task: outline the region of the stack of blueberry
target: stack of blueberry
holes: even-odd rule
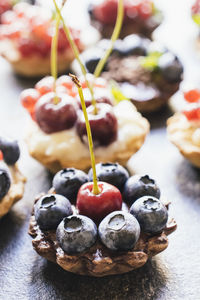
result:
[[[48,194],[40,198],[36,203],[34,208],[35,218],[41,230],[56,230],[56,237],[62,249],[68,254],[75,254],[83,252],[95,244],[97,237],[109,250],[126,251],[132,250],[138,240],[140,235],[140,231],[150,235],[154,235],[159,233],[165,228],[168,218],[168,213],[166,208],[159,199],[160,197],[160,190],[153,179],[149,178],[149,175],[141,176],[136,175],[129,177],[127,170],[117,163],[100,163],[96,165],[97,176],[99,181],[99,186],[105,182],[109,190],[109,194],[102,191],[100,195],[96,195],[95,201],[91,201],[89,188],[84,189],[84,185],[88,187],[93,176],[91,169],[88,174],[73,168],[63,169],[56,174],[53,179],[53,184],[56,194]],[[123,196],[124,201],[130,209],[121,210],[123,204],[115,197],[116,193]],[[70,202],[76,201],[76,207],[78,214],[74,213]],[[84,190],[84,206],[82,200],[81,194]],[[99,211],[100,205],[103,210]]]
[[[17,141],[13,140],[15,141],[6,138],[0,137],[0,155],[2,159],[3,157],[4,162],[8,165],[14,165],[17,161],[18,160],[20,155],[20,150]],[[8,167],[7,169],[5,164],[1,164],[3,165],[0,168],[0,200],[7,194],[10,188],[11,184],[11,177]]]

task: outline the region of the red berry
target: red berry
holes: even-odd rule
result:
[[[196,1],[192,7],[192,13],[193,15],[198,14],[200,13],[200,1],[198,0],[196,0]]]
[[[144,0],[140,2],[138,6],[138,13],[141,18],[145,20],[149,18],[152,14],[153,10],[152,12],[152,2],[148,0]]]
[[[28,38],[26,39],[20,39],[18,43],[19,43],[18,48],[22,56],[23,56],[27,57],[32,55],[37,52],[37,47],[35,43],[33,42],[35,41],[33,41]]]
[[[94,108],[92,105],[87,108],[88,117],[90,124],[93,139],[95,147],[96,146],[106,146],[115,141],[117,137],[117,131],[118,125],[117,120],[113,112],[113,109],[111,105],[103,103],[97,103],[97,107],[98,113],[94,115]],[[78,118],[77,123],[77,130],[78,134],[83,142],[87,141],[86,135],[87,136],[85,120],[84,116],[82,111],[81,111]]]
[[[20,96],[21,102],[23,107],[27,109],[28,111],[32,111],[34,109],[35,105],[38,100],[40,96],[39,92],[35,89],[27,89],[23,91]]]
[[[183,111],[183,113],[189,121],[195,120],[199,120],[200,118],[200,108],[196,108],[191,110],[185,111]]]
[[[104,182],[98,182],[98,186],[101,192],[97,195],[93,194],[92,189],[93,191],[93,182],[89,182],[84,184],[83,184],[79,190],[77,197],[77,207],[79,211],[80,214],[85,215],[98,222],[102,220],[105,216],[112,212],[112,211],[121,210],[122,204],[122,197],[120,191],[114,186]]]
[[[41,129],[46,133],[51,133],[58,132],[64,130],[69,129],[74,126],[77,118],[76,108],[76,103],[73,98],[68,95],[62,94],[57,93],[58,101],[57,105],[54,103],[55,93],[51,92],[42,96],[37,103],[35,109],[36,120]]]
[[[101,4],[94,7],[93,12],[94,15],[96,19],[97,19],[101,22],[105,24],[114,24],[116,20],[117,14],[118,1],[114,0],[104,0]]]
[[[3,154],[1,150],[0,153],[0,160],[3,160]]]
[[[74,86],[73,81],[72,83],[71,77],[70,77],[66,75],[62,75],[64,76],[60,76],[57,80],[56,85],[58,86],[60,85],[66,87],[68,89],[72,90]]]
[[[39,92],[42,96],[43,95],[52,91],[53,91],[54,79],[52,76],[47,76],[45,77],[38,82],[35,86],[35,87]]]
[[[184,92],[184,96],[185,100],[192,103],[193,102],[198,102],[196,101],[200,100],[200,91],[197,89],[193,89],[191,90],[190,90],[186,92]]]

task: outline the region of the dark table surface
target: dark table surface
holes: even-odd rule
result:
[[[174,216],[178,224],[177,231],[170,236],[168,249],[151,260],[142,268],[123,275],[100,278],[94,278],[79,276],[66,272],[56,265],[47,261],[39,256],[32,248],[31,239],[27,234],[30,215],[34,197],[38,192],[47,191],[50,184],[50,176],[46,170],[29,156],[23,140],[24,130],[27,122],[26,115],[19,103],[19,93],[26,87],[33,87],[33,82],[16,77],[7,63],[1,58],[0,63],[0,134],[7,134],[20,140],[22,148],[20,164],[21,169],[28,179],[24,198],[12,208],[9,214],[1,219],[0,224],[0,300],[31,299],[119,299],[148,300],[152,299],[167,300],[185,299],[190,300],[199,300],[200,272],[200,172],[189,164],[167,140],[165,122],[172,113],[169,108],[150,117],[151,127],[151,132],[141,150],[131,159],[129,166],[134,173],[147,173],[156,179],[162,190],[162,194],[171,201],[170,214]],[[179,54],[184,63],[186,71],[185,79],[198,81],[200,62],[195,51],[194,38],[197,33],[195,27],[189,19],[188,7],[191,1],[170,1],[170,5],[164,1],[159,1],[164,10],[167,19],[156,34],[156,38],[162,41]]]

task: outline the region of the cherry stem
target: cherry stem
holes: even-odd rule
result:
[[[105,64],[113,49],[115,41],[118,39],[121,29],[123,21],[124,11],[123,0],[118,0],[118,8],[117,17],[115,25],[111,38],[111,42],[110,46],[106,51],[104,55],[100,61],[98,63],[95,69],[94,74],[95,77],[99,77],[105,65]]]
[[[97,182],[96,168],[94,152],[93,147],[93,142],[92,138],[91,129],[89,121],[84,98],[82,88],[80,82],[76,76],[72,74],[69,74],[69,75],[72,79],[72,80],[75,84],[77,86],[80,99],[83,112],[86,124],[86,127],[88,139],[89,148],[90,152],[91,162],[93,173],[93,191],[92,189],[93,194],[98,195],[100,192]]]
[[[63,18],[60,10],[57,4],[56,5],[56,0],[53,0],[56,10],[57,14],[59,14],[61,20],[63,24],[63,28],[68,40],[76,58],[80,66],[81,70],[82,73],[89,89],[91,94],[92,100],[92,104],[94,107],[94,114],[97,114],[96,99],[95,101],[93,87],[89,82],[87,78],[87,72],[85,67],[81,60],[79,51],[77,46],[73,39],[70,31]]]
[[[58,13],[56,15],[55,32],[52,38],[51,49],[51,74],[54,79],[53,88],[53,90],[55,94],[54,100],[54,104],[58,104],[59,100],[56,94],[56,88],[57,72],[58,74],[57,67],[57,53],[58,39],[59,27],[60,21],[60,17]]]

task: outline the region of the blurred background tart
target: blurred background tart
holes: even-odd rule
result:
[[[151,38],[152,32],[159,26],[162,21],[162,15],[160,11],[155,8],[153,1],[149,0],[124,0],[124,17],[122,29],[120,36],[122,38],[130,34],[135,33]],[[91,1],[88,10],[90,17],[91,23],[94,27],[98,29],[101,34],[103,38],[109,38],[112,34],[114,26],[116,21],[117,13],[117,8],[118,0],[102,0],[100,1]]]
[[[51,42],[54,29],[54,25],[55,21],[52,9],[22,2],[15,5],[12,10],[7,11],[1,16],[0,35],[0,53],[12,66],[16,73],[29,77],[42,76],[50,74],[50,64]],[[74,57],[73,53],[64,32],[62,25],[59,26],[58,46],[58,72],[62,73],[67,70]],[[85,48],[85,46],[81,36],[81,30],[70,27],[70,29],[75,42],[80,52]]]
[[[170,97],[179,89],[179,85],[183,77],[183,68],[182,64],[177,56],[157,42],[153,42],[146,38],[143,38],[136,34],[132,34],[122,39],[118,39],[115,44],[113,51],[106,64],[103,71],[102,76],[108,80],[117,82],[122,93],[126,98],[130,99],[140,112],[147,113],[155,111],[166,105]],[[93,47],[83,52],[81,56],[89,72],[93,73],[97,64],[101,58],[106,48],[108,48],[109,40],[105,39],[100,41]],[[74,71],[80,74],[80,68],[75,60],[73,64]]]

